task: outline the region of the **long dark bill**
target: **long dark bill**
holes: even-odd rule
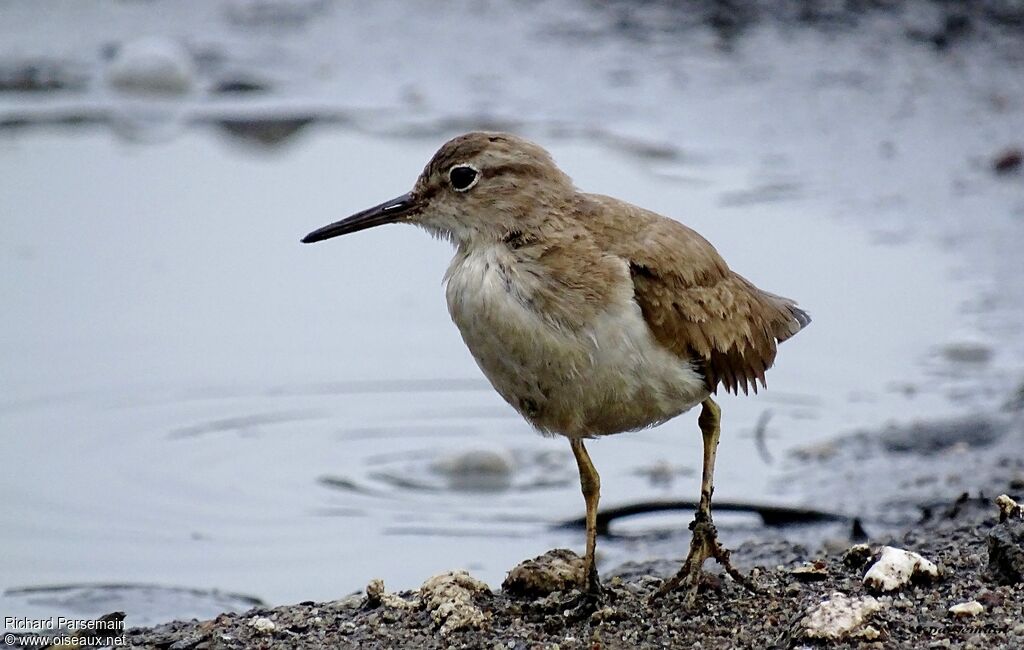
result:
[[[417,209],[418,205],[412,193],[405,194],[353,215],[347,218],[323,227],[308,234],[302,239],[302,243],[312,243],[355,232],[380,225],[397,222]]]

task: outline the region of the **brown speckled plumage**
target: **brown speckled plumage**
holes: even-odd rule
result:
[[[600,241],[599,246],[628,260],[634,288],[634,297],[657,340],[682,358],[693,360],[703,375],[709,390],[714,392],[720,383],[730,392],[757,390],[757,384],[765,385],[765,372],[774,363],[778,343],[787,339],[809,323],[809,316],[792,301],[761,290],[731,270],[709,242],[693,230],[675,221],[610,197],[584,194],[580,201],[580,210]],[[628,215],[628,219],[608,220],[608,214]]]

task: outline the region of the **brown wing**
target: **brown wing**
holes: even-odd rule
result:
[[[630,226],[610,226],[601,229],[608,236],[605,245],[629,262],[635,297],[649,326],[657,340],[682,358],[693,360],[703,373],[709,390],[714,392],[720,382],[730,392],[757,390],[757,383],[765,384],[765,372],[774,362],[778,343],[790,337],[810,322],[810,317],[791,300],[762,291],[741,276],[731,271],[711,244],[694,231],[674,221],[607,197],[593,196],[593,200],[610,207],[608,202],[614,202],[619,213],[626,207],[631,214]]]

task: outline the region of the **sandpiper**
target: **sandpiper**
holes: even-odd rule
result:
[[[701,493],[688,555],[678,574],[661,587],[662,594],[685,583],[688,602],[694,602],[704,561],[714,557],[740,583],[746,580],[730,563],[728,551],[719,543],[711,514],[715,456],[720,433],[720,409],[711,396],[721,387],[733,393],[755,391],[776,358],[777,346],[811,322],[793,301],[761,290],[731,270],[709,241],[679,222],[608,196],[580,192],[542,147],[508,133],[471,132],[448,141],[432,157],[410,192],[308,234],[302,241],[307,244],[389,223],[411,223],[452,242],[457,250],[445,276],[448,310],[478,365],[500,395],[541,433],[567,436],[577,463],[586,507],[586,547],[581,587],[599,596],[600,584],[595,562],[596,520],[601,481],[584,445],[584,440],[654,426],[700,405],[699,425],[704,439]]]

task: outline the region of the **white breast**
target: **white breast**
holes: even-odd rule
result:
[[[572,330],[527,307],[538,276],[516,269],[517,262],[506,248],[498,245],[457,254],[446,275],[449,312],[478,364],[500,395],[541,431],[577,437],[611,434],[658,424],[693,407],[709,395],[702,378],[688,362],[682,360],[656,342],[632,296],[632,284],[624,270],[622,290],[606,310],[580,329]]]

